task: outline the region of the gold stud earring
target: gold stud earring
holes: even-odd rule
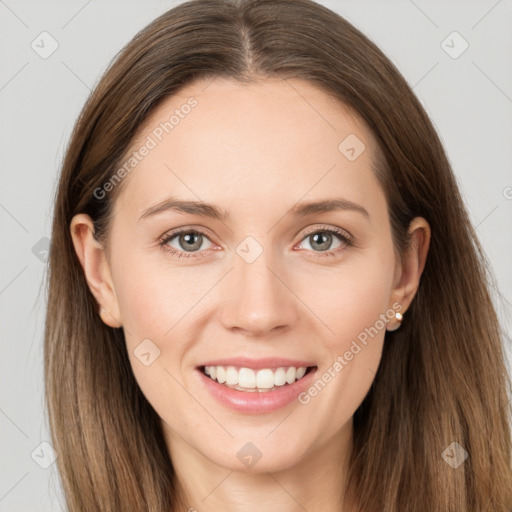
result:
[[[387,329],[387,330],[393,332],[391,331],[396,331],[400,326],[403,319],[403,315],[399,312],[396,312],[395,315],[395,319],[397,322],[393,327],[389,327],[389,323]]]

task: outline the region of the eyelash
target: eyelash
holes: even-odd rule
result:
[[[206,251],[201,251],[188,253],[184,251],[177,250],[167,245],[172,239],[181,234],[201,234],[209,239],[208,235],[200,229],[194,229],[184,228],[164,235],[160,240],[159,245],[163,250],[177,257],[191,257],[195,258],[205,256]],[[349,234],[343,230],[330,227],[317,227],[306,232],[301,240],[301,241],[313,234],[326,232],[337,236],[339,240],[349,247],[353,245],[353,242]],[[317,257],[327,257],[336,256],[340,250],[344,249],[341,247],[333,250],[321,251],[315,251],[318,255]]]

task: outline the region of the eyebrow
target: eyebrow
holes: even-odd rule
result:
[[[228,212],[214,205],[198,201],[182,200],[170,197],[146,209],[139,218],[139,221],[145,218],[156,215],[165,211],[170,210],[202,216],[222,221],[228,220],[230,216]],[[369,219],[369,213],[363,206],[348,200],[341,198],[333,198],[312,202],[299,203],[295,205],[286,213],[298,217],[305,217],[314,214],[345,210],[351,210],[362,214]]]

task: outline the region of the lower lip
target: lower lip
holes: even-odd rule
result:
[[[201,381],[206,388],[219,402],[228,407],[237,411],[250,414],[260,414],[269,413],[280,409],[297,399],[298,395],[309,387],[317,369],[316,367],[302,378],[291,384],[282,386],[272,391],[258,392],[245,392],[230,388],[220,384],[204,374],[200,369],[195,370],[200,374]]]

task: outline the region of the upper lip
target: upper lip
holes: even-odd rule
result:
[[[270,368],[268,369],[283,367],[308,367],[315,366],[315,362],[283,358],[266,358],[254,359],[246,357],[238,357],[232,358],[218,359],[202,363],[197,367],[212,366],[226,366],[243,367],[257,369]]]

